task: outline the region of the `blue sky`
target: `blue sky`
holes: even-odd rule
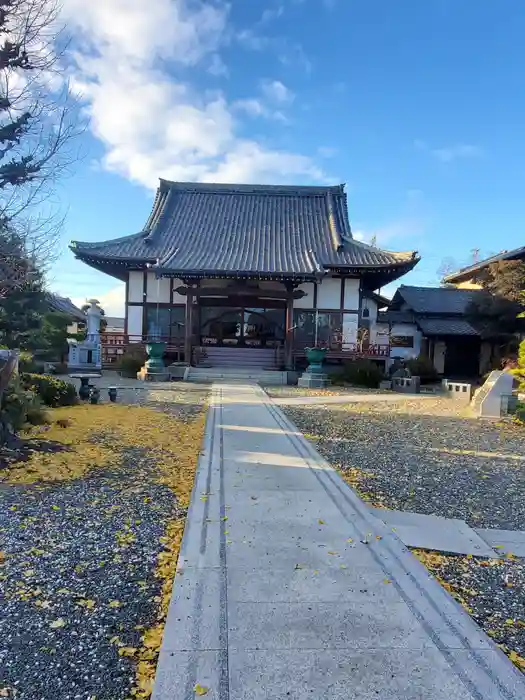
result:
[[[347,183],[350,219],[355,235],[368,242],[374,234],[380,246],[396,250],[417,249],[424,259],[403,282],[428,285],[438,283],[437,270],[446,258],[465,265],[475,248],[485,255],[524,244],[522,232],[525,204],[522,194],[525,153],[524,124],[525,5],[519,0],[424,0],[242,0],[197,2],[177,0],[64,0],[65,19],[73,33],[71,67],[73,86],[81,92],[90,123],[81,145],[85,156],[59,190],[67,214],[62,257],[51,272],[50,287],[76,300],[96,295],[112,314],[123,313],[123,291],[118,282],[74,260],[66,245],[69,240],[102,240],[139,231],[147,218],[158,176],[179,180],[291,183]]]

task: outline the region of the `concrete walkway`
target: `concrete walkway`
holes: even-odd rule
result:
[[[525,679],[400,542],[393,531],[370,511],[311,447],[258,387],[214,385],[206,437],[186,527],[152,700],[189,700],[200,695],[209,700],[488,700],[516,700],[525,698]]]

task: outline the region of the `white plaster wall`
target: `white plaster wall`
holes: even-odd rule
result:
[[[389,345],[389,325],[386,323],[375,323],[371,328],[371,343],[381,345]]]
[[[446,345],[446,341],[437,341],[434,346],[434,356],[433,358],[434,366],[438,374],[443,374],[445,367]]]
[[[315,283],[304,283],[298,286],[298,290],[304,291],[307,294],[303,298],[294,300],[294,308],[303,309],[314,309],[314,293]]]
[[[128,301],[135,302],[143,303],[143,271],[130,271],[128,274]]]
[[[368,318],[371,324],[375,324],[377,320],[377,315],[378,311],[377,304],[374,300],[364,297],[363,296],[362,305],[362,309],[369,309],[369,314]],[[345,291],[345,297],[346,295],[346,289]]]
[[[414,339],[413,348],[391,347],[390,354],[391,357],[399,357],[405,359],[409,359],[412,357],[416,357],[420,354],[421,348],[421,333],[415,324],[393,324],[391,330],[390,336],[413,336]]]
[[[343,338],[342,349],[353,349],[357,341],[359,318],[357,313],[353,314],[343,313]]]
[[[359,309],[360,295],[360,279],[356,278],[348,278],[345,280],[344,301],[344,309]]]
[[[143,316],[143,306],[127,306],[128,318],[128,336],[130,336],[130,342],[140,342],[143,330],[142,328]],[[137,336],[134,338],[131,336]]]
[[[182,280],[174,278],[173,281],[173,295],[172,304],[186,304],[186,296],[182,295],[175,291],[179,287],[184,285]]]
[[[318,286],[317,301],[317,308],[322,309],[340,309],[341,305],[341,284],[342,280],[339,278],[335,278],[325,277]]]
[[[147,273],[147,302],[153,302],[170,303],[170,280],[167,278],[159,278],[157,279],[154,273]]]

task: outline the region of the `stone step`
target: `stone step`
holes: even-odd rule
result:
[[[281,385],[287,383],[287,373],[278,371],[270,370],[220,367],[212,367],[208,368],[202,367],[196,367],[189,370],[187,377],[187,381],[199,382],[200,381],[218,381],[223,380],[241,382],[252,382],[268,384]]]

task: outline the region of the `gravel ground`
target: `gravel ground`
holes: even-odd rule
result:
[[[159,441],[150,448],[123,437],[118,461],[104,468],[93,469],[80,478],[30,484],[2,482],[0,469],[0,598],[4,599],[0,621],[0,697],[14,697],[18,700],[123,700],[130,697],[142,659],[154,664],[160,638],[147,650],[142,649],[145,630],[156,630],[166,589],[159,571],[158,555],[164,550],[174,551],[165,544],[166,527],[185,515],[185,504],[175,497],[174,490],[159,465],[165,438],[172,426],[190,434],[193,421],[202,410],[204,390],[194,388],[180,396],[169,392],[146,391],[133,401],[165,411],[177,421],[148,412],[152,432],[159,429]],[[112,436],[103,433],[89,438],[101,455],[111,448]],[[193,457],[194,462],[201,442],[198,435]],[[144,435],[145,423],[136,429]],[[191,482],[186,470],[181,478]],[[167,453],[167,461],[177,453]]]
[[[496,643],[501,646],[518,668],[525,673],[525,598],[523,594],[525,587],[525,563],[523,559],[485,560],[455,556],[446,556],[436,553],[423,552],[419,550],[415,553],[427,567],[467,610],[473,618]]]
[[[416,402],[405,399],[396,404],[359,404],[316,407],[285,407],[286,413],[365,500],[388,508],[464,519],[472,526],[492,528],[525,530],[525,429],[508,423],[484,422],[467,417],[465,408],[444,399]],[[525,565],[524,559],[485,560],[418,551],[417,555],[451,593],[457,597],[474,619],[502,648],[521,671],[525,671]]]
[[[270,386],[263,386],[268,395],[273,398],[283,398],[307,396],[336,396],[348,394],[354,395],[359,393],[370,394],[375,394],[392,393],[377,389],[369,389],[361,387],[346,386],[348,387],[333,386],[323,389],[312,389],[295,386]]]
[[[324,457],[352,479],[352,484],[366,499],[389,508],[464,519],[471,526],[525,531],[525,428],[506,423],[486,422],[465,417],[465,409],[446,399],[430,399],[423,402],[401,401],[395,404],[359,404],[316,407],[285,407],[286,412],[304,433],[313,440]]]

